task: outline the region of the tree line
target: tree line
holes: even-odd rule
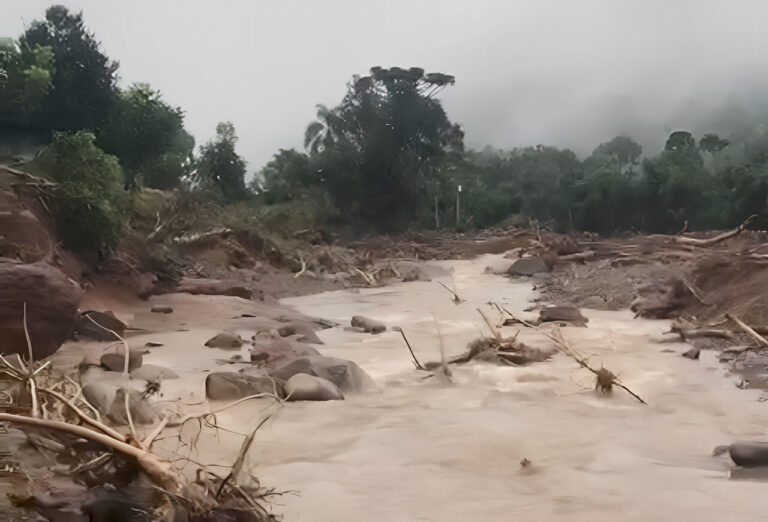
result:
[[[167,103],[160,92],[141,82],[122,89],[117,86],[119,63],[108,58],[81,15],[61,6],[52,6],[16,40],[0,38],[0,120],[4,131],[35,136],[49,143],[35,161],[68,195],[60,203],[65,242],[74,249],[116,245],[130,210],[130,190],[140,187],[204,192],[222,205],[238,203],[254,207],[277,206],[300,212],[310,208],[319,224],[385,232],[438,227],[486,227],[511,219],[532,219],[559,231],[582,230],[609,234],[623,231],[674,232],[687,220],[693,229],[730,227],[752,213],[765,217],[768,198],[768,128],[756,125],[751,134],[730,141],[712,132],[698,138],[683,130],[668,135],[663,152],[648,158],[631,136],[618,136],[597,146],[589,157],[580,160],[571,150],[542,145],[526,148],[466,150],[462,127],[449,119],[437,95],[455,83],[455,77],[418,68],[374,67],[365,75],[353,75],[339,104],[330,108],[320,105],[305,133],[303,150],[282,149],[246,184],[247,164],[236,152],[237,134],[230,122],[219,123],[215,139],[195,149],[195,141],[184,127],[184,111]]]

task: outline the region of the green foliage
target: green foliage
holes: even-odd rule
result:
[[[194,147],[194,139],[185,130],[183,126],[184,115],[182,109],[172,107],[162,100],[161,94],[146,84],[134,84],[128,90],[121,92],[106,122],[97,132],[97,144],[106,152],[118,157],[123,168],[129,185],[133,185],[139,176],[145,186],[161,189],[171,189],[179,186],[182,178],[186,175]]]
[[[718,134],[712,133],[706,133],[699,142],[699,148],[703,151],[707,152],[713,155],[716,155],[729,145],[730,141],[729,140],[720,138]]]
[[[71,14],[65,6],[56,5],[47,9],[45,20],[33,22],[20,39],[20,48],[33,50],[47,47],[52,51],[55,68],[52,83],[53,88],[45,98],[35,120],[37,127],[46,130],[63,130],[96,129],[106,118],[116,97],[117,63],[110,60],[101,50],[99,44],[85,26],[81,14]],[[42,70],[36,70],[30,79],[34,78],[33,83],[45,82]]]
[[[65,246],[76,251],[88,251],[116,246],[124,229],[129,211],[129,197],[123,188],[124,180],[117,158],[104,153],[94,144],[95,136],[86,130],[73,133],[55,133],[52,144],[44,151],[38,161],[45,173],[59,185],[55,200],[57,217],[57,228]]]
[[[3,39],[0,43],[0,108],[7,111],[14,111],[20,113],[26,113],[37,108],[46,97],[52,88],[52,79],[55,72],[53,53],[49,46],[36,45],[32,48],[28,45],[23,45],[19,48],[11,39]]]
[[[245,185],[246,162],[236,153],[235,147],[237,140],[234,125],[230,122],[223,122],[218,124],[216,129],[217,135],[215,141],[210,141],[201,147],[195,171],[192,176],[193,180],[199,188],[206,190],[213,190],[222,196],[225,201],[230,202],[238,201],[246,198],[248,194]]]
[[[293,149],[280,149],[270,162],[263,168],[251,184],[251,191],[257,193],[264,191],[264,198],[267,205],[297,199],[306,194],[308,187],[312,186],[313,182],[308,156]]]
[[[346,221],[369,226],[383,230],[396,230],[424,220],[431,212],[432,206],[422,204],[430,186],[439,183],[439,173],[446,165],[452,153],[460,153],[463,149],[463,133],[459,126],[451,123],[434,95],[447,85],[453,84],[453,77],[438,73],[425,74],[423,69],[382,68],[373,67],[369,76],[354,76],[340,105],[332,109],[318,106],[317,120],[309,125],[305,134],[305,144],[309,153],[310,169],[315,174],[309,182],[322,185],[337,207],[343,209]]]
[[[642,154],[642,147],[631,138],[627,136],[623,135],[614,138],[608,142],[600,144],[593,152],[593,156],[603,156],[611,158],[618,163],[618,171],[623,172],[627,169],[632,170],[632,167],[637,165]]]

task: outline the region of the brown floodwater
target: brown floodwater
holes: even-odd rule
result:
[[[514,520],[623,521],[670,520],[741,521],[766,519],[762,496],[768,488],[760,474],[735,474],[731,481],[731,463],[727,456],[711,457],[713,447],[739,440],[766,439],[767,406],[758,401],[759,390],[739,390],[711,351],[703,351],[698,361],[680,357],[687,345],[655,342],[670,325],[667,321],[634,320],[629,312],[583,311],[590,321],[587,328],[563,328],[564,336],[595,366],[605,365],[650,404],[644,406],[618,388],[609,397],[595,394],[591,375],[560,353],[549,361],[522,367],[502,367],[479,362],[453,368],[454,384],[423,378],[425,373],[415,371],[400,334],[391,330],[379,335],[350,332],[340,326],[319,332],[322,354],[355,361],[374,378],[380,392],[347,397],[346,401],[289,403],[278,409],[266,401],[253,401],[218,414],[218,424],[243,433],[268,412],[276,412],[257,434],[247,467],[265,485],[287,493],[272,499],[272,510],[291,522],[359,521],[505,521]],[[530,284],[483,273],[484,267],[497,257],[487,256],[471,261],[441,262],[452,271],[456,290],[465,302],[455,305],[449,293],[435,282],[411,282],[381,288],[337,291],[281,301],[301,312],[346,324],[358,313],[403,328],[421,361],[440,359],[433,315],[438,318],[448,355],[462,353],[468,341],[489,332],[475,308],[480,308],[496,323],[501,318],[487,302],[494,301],[529,319],[536,314],[523,312],[535,295]],[[185,332],[165,333],[158,338],[167,345],[147,356],[146,362],[174,366],[186,379],[167,381],[166,398],[177,396],[192,402],[200,399],[202,377],[218,350],[191,350],[189,346],[221,328],[200,318]],[[207,430],[191,456],[207,464],[229,464],[236,458],[242,436]],[[529,329],[519,334],[523,342],[544,347],[550,342]],[[504,327],[503,335],[512,335],[517,328]],[[452,277],[440,279],[450,286]]]

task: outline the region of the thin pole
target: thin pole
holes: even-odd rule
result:
[[[456,227],[458,228],[460,224],[460,199],[461,185],[459,185],[457,189],[456,198]]]

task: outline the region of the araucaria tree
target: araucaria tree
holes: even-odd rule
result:
[[[454,83],[454,76],[438,73],[426,73],[420,68],[403,69],[374,67],[367,76],[354,76],[340,105],[330,110],[319,106],[318,120],[310,124],[305,135],[305,144],[310,157],[311,168],[316,174],[315,182],[324,185],[332,199],[348,221],[366,224],[381,230],[397,230],[418,222],[433,212],[425,196],[430,184],[446,165],[452,153],[461,153],[463,149],[463,133],[460,127],[450,122],[440,103],[434,96],[445,87]]]

